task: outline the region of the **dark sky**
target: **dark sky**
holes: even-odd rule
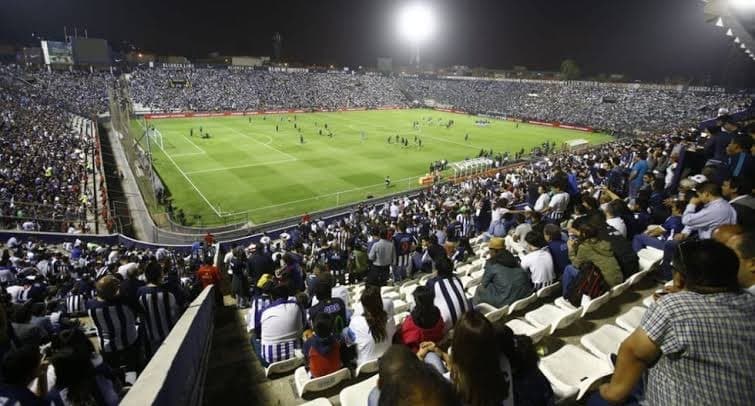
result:
[[[755,87],[755,63],[738,50],[720,29],[703,21],[703,2],[695,0],[424,0],[436,8],[440,22],[435,38],[423,48],[423,60],[442,66],[456,64],[505,68],[520,64],[532,69],[556,70],[564,58],[575,58],[586,74],[609,73],[627,73],[632,79],[659,80],[671,76],[693,77],[698,84],[709,79],[712,83]],[[271,1],[185,0],[1,0],[0,5],[0,42],[30,42],[32,31],[50,39],[62,39],[64,26],[86,27],[91,37],[104,37],[112,43],[128,40],[141,49],[158,53],[199,57],[213,51],[233,55],[271,55],[271,35],[278,30],[283,35],[283,55],[286,60],[307,63],[353,65],[374,65],[377,56],[393,56],[396,64],[408,62],[408,50],[396,33],[395,20],[398,6],[407,0],[277,0]]]

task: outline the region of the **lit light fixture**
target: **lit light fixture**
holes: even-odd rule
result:
[[[733,36],[733,32],[732,32],[731,28],[729,28],[726,33],[726,36],[732,37]]]
[[[739,37],[736,37],[734,41],[734,43],[740,43],[740,41]]]
[[[718,17],[717,22],[716,20],[715,26],[719,27],[723,27],[724,26],[723,23],[722,17]]]
[[[416,3],[405,6],[400,12],[398,20],[398,24],[399,32],[409,41],[415,44],[421,43],[425,41],[432,35],[435,30],[435,20],[433,10],[425,4],[420,3]]]
[[[740,44],[740,48],[745,49],[746,48],[745,44]]]

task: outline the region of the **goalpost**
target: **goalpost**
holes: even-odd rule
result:
[[[147,131],[146,135],[149,143],[151,141],[150,140],[162,150],[164,150],[163,138],[162,135],[159,130],[158,130],[154,128],[148,128]]]

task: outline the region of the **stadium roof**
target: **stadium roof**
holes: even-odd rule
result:
[[[705,18],[705,22],[714,24],[722,29],[722,34],[731,37],[732,41],[740,45],[741,49],[755,62],[755,5],[748,5],[746,1],[738,0],[702,0],[705,4],[704,8]]]

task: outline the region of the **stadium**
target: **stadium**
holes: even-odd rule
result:
[[[0,390],[0,403],[75,405],[156,404],[375,405],[752,404],[755,397],[755,195],[755,6],[743,0],[560,4],[482,0],[463,4],[443,0],[249,5],[241,2],[211,10],[197,2],[148,5],[131,0],[76,5],[30,2],[0,5]]]

